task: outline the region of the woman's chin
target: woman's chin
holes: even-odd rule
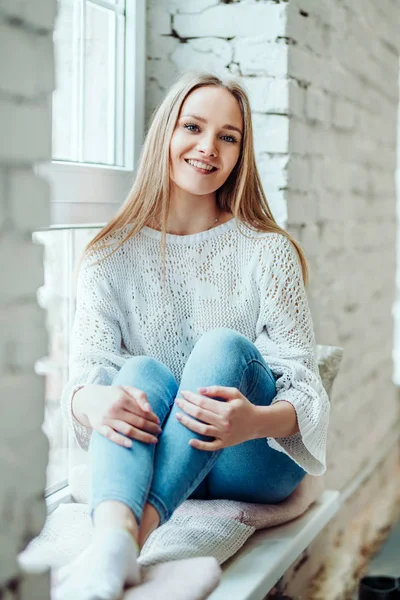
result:
[[[191,195],[205,195],[214,193],[218,188],[220,186],[210,186],[210,184],[207,185],[206,182],[202,183],[201,181],[194,184],[193,180],[189,182],[181,180],[183,181],[174,181],[175,185],[184,192]]]

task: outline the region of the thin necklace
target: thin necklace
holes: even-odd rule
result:
[[[208,231],[209,230],[219,221],[221,214],[222,211],[220,209],[219,215],[217,217],[214,221],[212,225],[207,229],[204,231]],[[158,224],[159,226],[160,228],[161,226],[161,222],[160,220]]]
[[[221,210],[218,216],[214,221],[213,223],[206,231],[210,230],[214,225],[218,222],[221,215]]]

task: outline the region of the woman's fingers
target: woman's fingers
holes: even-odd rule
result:
[[[115,443],[124,447],[131,447],[133,443],[129,439],[119,434],[111,427],[107,425],[101,425],[97,430],[99,433],[111,441]]]
[[[155,434],[160,433],[161,429],[157,422],[152,421],[154,420],[149,420],[147,416],[145,417],[135,414],[125,410],[121,410],[116,417],[121,421],[126,422],[130,427],[130,425],[142,430]]]
[[[141,416],[145,416],[146,419],[159,423],[159,419],[157,415],[153,412],[149,403],[148,404],[147,396],[144,392],[138,389],[131,386],[121,386],[121,387],[125,393],[125,396],[123,402],[123,408],[134,414],[138,414]]]
[[[219,426],[223,425],[224,419],[221,415],[201,407],[187,400],[180,398],[176,398],[175,402],[184,412],[206,423],[214,425]],[[215,400],[212,402],[216,402]]]
[[[192,431],[201,434],[214,437],[217,437],[220,433],[216,427],[199,422],[184,414],[180,413],[176,413],[176,417],[179,421],[182,424]]]
[[[157,437],[138,428],[128,424],[126,422],[115,419],[109,421],[109,425],[101,426],[107,428],[105,437],[119,443],[123,440],[122,445],[126,445],[127,438],[119,434],[119,432],[129,437],[145,443],[150,443],[154,444],[158,442],[158,438]],[[108,429],[112,429],[111,433]]]

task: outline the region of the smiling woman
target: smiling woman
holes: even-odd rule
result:
[[[224,88],[213,86],[203,86],[192,91],[183,103],[170,143],[170,180],[171,184],[170,199],[171,204],[167,222],[167,232],[179,235],[188,235],[202,231],[210,224],[223,223],[233,217],[231,211],[219,211],[216,200],[217,190],[223,186],[237,163],[240,154],[243,125],[243,119],[239,104],[232,94]],[[161,222],[157,218],[148,225],[158,229]],[[236,135],[228,134],[233,130]]]
[[[140,577],[136,556],[152,531],[169,519],[176,508],[187,498],[221,498],[260,503],[278,503],[290,496],[307,473],[322,475],[325,471],[329,402],[317,368],[313,326],[306,296],[307,265],[300,245],[274,220],[260,182],[255,161],[249,100],[243,87],[236,81],[223,82],[213,75],[189,73],[179,78],[155,113],[145,141],[134,185],[120,211],[86,248],[79,269],[76,312],[71,342],[70,379],[61,398],[65,416],[81,447],[89,452],[91,464],[91,514],[96,533],[93,544],[63,572],[59,600],[73,598],[78,587],[83,600],[100,597],[111,600],[119,597],[125,583],[138,584]]]

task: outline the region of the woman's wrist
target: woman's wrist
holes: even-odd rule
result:
[[[87,414],[88,400],[88,386],[81,386],[74,392],[72,400],[72,413],[75,419],[82,425],[89,428],[91,427],[90,421]]]
[[[299,430],[296,412],[292,404],[284,400],[280,400],[268,406],[255,406],[256,438],[269,437],[275,438],[286,437],[296,434]]]

